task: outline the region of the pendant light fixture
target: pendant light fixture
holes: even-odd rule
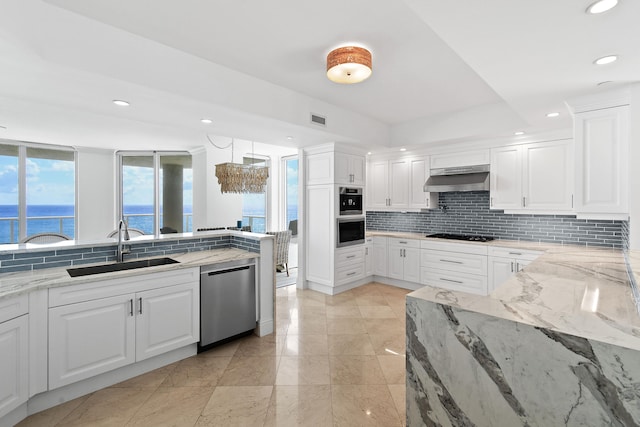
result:
[[[362,47],[350,46],[346,46],[332,50],[327,57],[327,77],[334,82],[344,84],[351,84],[361,82],[369,78],[372,72],[372,60],[370,51]]]
[[[215,175],[218,179],[218,183],[220,184],[222,193],[264,193],[266,189],[266,182],[269,176],[268,167],[266,167],[233,163],[234,153],[234,141],[233,137],[230,144],[225,147],[220,147],[215,144],[207,134],[208,141],[215,147],[221,149],[225,149],[231,146],[232,155],[231,162],[223,163],[215,165]],[[253,151],[253,141],[252,143],[252,153]]]

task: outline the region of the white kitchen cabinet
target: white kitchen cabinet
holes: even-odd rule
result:
[[[520,271],[539,256],[542,252],[525,250],[496,247],[489,247],[488,252],[488,292],[492,291],[514,274]]]
[[[373,239],[373,274],[379,276],[384,277],[388,277],[387,256],[388,237],[376,236]]]
[[[364,254],[364,276],[367,277],[372,276],[374,273],[373,265],[374,267],[373,250],[373,237],[369,237],[365,239]]]
[[[389,238],[387,262],[388,262],[388,277],[418,283],[420,280],[420,243],[418,240]]]
[[[528,144],[491,149],[491,181],[490,208],[508,210],[558,211],[569,212],[573,207],[573,189],[574,185],[573,170],[573,143],[569,140],[562,140]]]
[[[629,143],[628,106],[615,107],[576,113],[574,119],[575,154],[576,210],[577,214],[628,214],[628,161]]]
[[[58,288],[50,288],[49,293],[49,390],[101,374],[196,342],[199,338],[199,268],[181,270],[137,276],[134,280],[122,278]]]
[[[421,284],[482,295],[488,295],[487,282],[487,246],[478,244],[471,244],[435,241],[421,241],[421,257],[420,261],[421,273]]]
[[[343,285],[363,278],[365,269],[365,245],[355,245],[357,246],[338,249],[335,251],[335,265],[336,269],[335,274],[335,281],[336,285]]]
[[[115,369],[135,362],[135,294],[127,294],[53,308],[49,309],[49,388],[53,389]]]
[[[313,153],[306,156],[306,185],[337,184],[363,186],[365,183],[365,157],[360,155],[342,153],[331,150],[328,151]]]
[[[370,162],[367,174],[369,178],[368,183],[369,196],[367,202],[368,210],[416,210],[424,208],[437,208],[437,193],[423,193],[423,186],[429,176],[429,157],[424,155],[419,157],[406,157],[387,160],[379,160]]]
[[[0,418],[26,402],[28,397],[28,314],[24,314],[20,316],[0,323]]]
[[[335,152],[334,162],[335,160],[335,183],[341,184],[365,185],[365,160],[364,156],[360,156]]]

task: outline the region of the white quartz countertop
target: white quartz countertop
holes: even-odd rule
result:
[[[544,251],[538,258],[499,286],[488,297],[427,286],[411,293],[408,297],[442,304],[496,317],[633,349],[640,350],[640,317],[636,308],[624,257],[622,251],[569,245],[558,245],[530,242],[494,240],[486,243],[463,242],[486,245]],[[629,255],[634,274],[640,273],[640,253],[632,251]],[[374,235],[397,236],[407,238],[422,238],[410,233],[368,233]]]
[[[0,274],[0,299],[6,298],[41,289],[107,280],[120,277],[127,277],[171,270],[182,269],[237,260],[259,258],[259,254],[235,248],[222,248],[205,251],[199,251],[180,254],[172,254],[167,256],[179,262],[179,263],[107,273],[89,275],[80,277],[70,277],[67,271],[68,267],[62,268],[52,268],[22,272]],[[92,264],[86,264],[78,267],[86,267]],[[163,257],[150,257],[154,259]]]

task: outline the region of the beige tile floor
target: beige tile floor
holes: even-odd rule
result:
[[[294,285],[276,290],[277,328],[275,335],[260,338],[253,336],[243,338],[127,381],[60,405],[27,418],[19,426],[312,426],[403,426],[405,418],[405,296],[409,291],[389,286],[372,283],[335,296],[329,296],[309,290],[296,290]]]

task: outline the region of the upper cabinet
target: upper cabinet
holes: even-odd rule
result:
[[[628,213],[628,137],[628,105],[576,113],[574,119],[576,174],[576,213],[581,214],[624,214]]]
[[[365,157],[363,156],[333,151],[333,146],[322,146],[318,152],[312,151],[306,156],[306,185],[337,184],[360,186],[364,186],[365,182]],[[322,149],[327,147],[327,151]]]
[[[569,140],[560,140],[497,148],[491,150],[491,184],[490,205],[492,209],[572,212],[573,207],[573,191],[574,187],[573,164],[573,142]]]
[[[416,210],[424,208],[437,208],[437,194],[423,193],[423,186],[429,175],[429,156],[424,156],[396,158],[389,160],[376,160],[368,163],[368,184],[369,196],[367,200],[367,209],[372,210]]]

